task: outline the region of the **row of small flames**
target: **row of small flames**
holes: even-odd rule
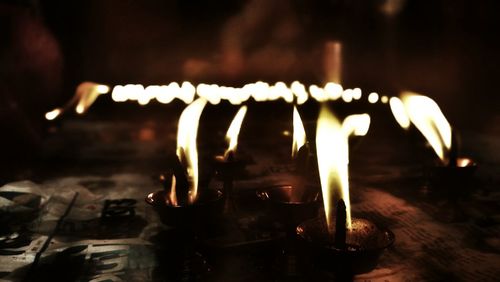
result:
[[[111,96],[116,103],[135,99],[143,106],[153,99],[163,103],[168,103],[177,98],[189,104],[181,114],[178,125],[176,153],[187,171],[190,185],[189,203],[196,201],[198,192],[198,167],[197,134],[200,117],[207,103],[217,104],[222,100],[227,100],[233,104],[240,104],[252,97],[257,101],[267,101],[281,98],[290,103],[294,103],[292,158],[296,157],[298,151],[308,140],[297,106],[302,104],[310,97],[320,102],[341,99],[345,102],[362,99],[362,91],[358,88],[344,90],[339,84],[329,83],[322,88],[314,85],[310,86],[308,94],[304,85],[298,82],[292,83],[290,88],[279,82],[272,86],[263,82],[248,84],[241,88],[221,87],[216,85],[200,84],[195,88],[189,81],[181,84],[173,83],[166,86],[149,86],[145,88],[139,85],[114,86]],[[316,131],[316,150],[320,180],[327,223],[329,227],[334,223],[331,222],[334,203],[340,199],[333,199],[333,195],[339,195],[345,201],[347,216],[347,228],[351,228],[351,219],[348,174],[349,153],[348,138],[352,135],[363,136],[367,134],[370,124],[370,117],[368,113],[351,115],[341,121],[323,104],[319,114]],[[388,103],[396,121],[407,130],[412,123],[427,140],[439,158],[446,164],[449,152],[452,146],[452,134],[451,127],[439,107],[431,98],[411,92],[403,92],[399,98],[383,96],[380,102]],[[109,93],[111,87],[85,81],[78,87],[75,96],[66,106],[49,112],[45,116],[47,120],[53,120],[69,108],[76,106],[76,113],[85,113],[99,95]],[[247,111],[247,105],[243,105],[236,114],[225,136],[229,145],[224,156],[236,154],[238,135]],[[377,103],[380,99],[378,93],[372,93],[367,96],[370,103]],[[175,177],[173,175],[170,198],[175,198]]]

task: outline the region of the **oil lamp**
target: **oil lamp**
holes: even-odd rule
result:
[[[349,193],[348,170],[349,152],[348,138],[351,134],[361,136],[367,133],[370,122],[369,114],[350,115],[341,123],[330,111],[327,106],[323,105],[320,112],[317,125],[316,140],[317,159],[321,185],[324,208],[324,216],[302,222],[296,229],[297,236],[305,246],[306,251],[310,254],[314,264],[326,270],[330,270],[342,274],[350,274],[366,272],[374,268],[382,252],[394,242],[394,236],[392,232],[378,227],[373,223],[365,219],[351,217]]]
[[[288,235],[293,234],[296,227],[300,222],[317,216],[319,207],[319,186],[305,182],[310,178],[308,174],[309,162],[311,158],[305,130],[299,113],[296,107],[294,107],[293,114],[293,136],[292,151],[291,155],[295,165],[294,173],[289,178],[289,183],[285,184],[275,185],[259,189],[256,192],[258,198],[264,202],[269,215],[274,217],[284,224]]]
[[[152,205],[155,210],[164,224],[187,230],[200,231],[211,225],[222,212],[223,208],[223,198],[221,190],[208,189],[208,187],[200,187],[204,189],[199,189],[198,172],[198,156],[196,146],[196,139],[199,119],[206,104],[206,100],[200,98],[188,106],[182,113],[179,120],[177,139],[177,152],[176,156],[171,158],[169,165],[170,171],[161,177],[163,183],[164,189],[150,194],[145,199],[148,204]]]
[[[474,174],[477,168],[477,164],[471,159],[459,156],[457,132],[453,130],[446,118],[435,101],[428,97],[410,92],[403,92],[400,99],[396,97],[390,98],[390,106],[393,114],[399,124],[406,129],[410,127],[410,123],[414,125],[422,134],[435,152],[439,159],[434,165],[427,169],[425,173],[429,188],[431,193],[438,196],[447,196],[460,197],[469,194],[473,186]]]
[[[223,182],[223,188],[225,196],[225,213],[230,214],[236,210],[236,206],[234,198],[233,183],[236,174],[244,169],[244,165],[241,159],[236,159],[236,152],[238,141],[238,136],[247,111],[247,106],[241,106],[231,123],[226,134],[226,140],[228,143],[228,147],[222,156],[216,156],[215,161],[216,170],[217,174]]]

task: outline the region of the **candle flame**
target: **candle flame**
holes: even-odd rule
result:
[[[238,137],[241,127],[243,121],[247,111],[247,106],[241,106],[231,123],[226,134],[226,140],[228,141],[229,145],[224,155],[226,159],[229,155],[230,152],[236,153],[235,152],[237,148],[238,141]]]
[[[296,107],[297,106],[294,106],[293,115],[293,133],[292,154],[292,158],[296,157],[299,150],[306,142],[306,133],[299,113]]]
[[[171,188],[168,197],[169,202],[168,203],[173,206],[178,206],[178,203],[176,191],[176,179],[174,175],[172,175],[172,179]]]
[[[53,110],[49,112],[48,112],[45,114],[45,118],[48,120],[53,120],[59,116],[61,114],[62,110],[63,109],[57,108]]]
[[[109,92],[109,87],[105,85],[102,85],[90,82],[86,82],[79,85],[76,92],[78,97],[78,102],[75,109],[78,114],[82,114],[86,112],[90,106],[94,103],[98,96]]]
[[[349,152],[348,137],[353,134],[356,135],[366,135],[370,124],[370,117],[368,114],[352,115],[348,116],[341,125],[340,122],[328,108],[325,104],[321,108],[317,124],[316,143],[318,166],[323,197],[324,207],[328,228],[331,232],[334,226],[333,215],[335,204],[338,199],[343,199],[346,206],[346,228],[352,228],[351,213],[350,207],[348,174]]]
[[[78,86],[75,94],[73,97],[64,107],[55,109],[46,113],[44,117],[48,120],[53,120],[60,116],[64,112],[75,105],[75,109],[76,113],[81,114],[85,113],[88,109],[95,101],[99,95],[108,93],[110,89],[108,85],[103,85],[91,82],[83,82]]]
[[[197,140],[197,134],[200,117],[207,102],[204,98],[199,98],[185,108],[181,115],[178,123],[177,142],[177,155],[183,166],[187,168],[188,179],[191,187],[189,187],[190,191],[189,200],[191,204],[196,200],[198,189],[198,163]]]
[[[452,136],[451,127],[446,118],[435,101],[428,97],[411,92],[403,92],[401,96],[406,111],[410,120],[426,139],[429,143],[439,158],[446,164],[447,154],[452,145]]]
[[[407,113],[404,105],[402,101],[397,97],[391,97],[389,101],[390,108],[393,115],[397,122],[402,128],[407,129],[409,128],[410,124],[410,120]]]

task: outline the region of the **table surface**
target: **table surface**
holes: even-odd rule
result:
[[[174,230],[162,224],[154,210],[144,202],[144,198],[148,193],[162,189],[156,177],[166,169],[166,156],[174,150],[177,118],[181,109],[171,107],[153,114],[144,114],[145,109],[133,109],[135,118],[130,118],[128,108],[121,117],[116,111],[108,116],[100,112],[81,117],[67,117],[49,127],[41,156],[28,170],[17,172],[27,180],[7,184],[0,188],[3,227],[0,239],[0,281],[54,281],[54,277],[68,281],[174,281],[183,280],[222,281],[333,281],[340,280],[338,274],[311,266],[300,258],[283,254],[284,227],[270,219],[270,215],[252,196],[256,188],[288,183],[293,166],[289,156],[291,149],[291,110],[278,110],[271,115],[269,109],[250,110],[240,137],[239,156],[247,162],[245,176],[234,182],[237,211],[221,219],[225,231],[210,238],[182,247],[183,240],[171,235]],[[368,136],[353,140],[350,155],[350,189],[353,215],[371,220],[378,225],[392,230],[396,237],[395,243],[384,252],[376,268],[369,272],[355,275],[354,281],[497,281],[500,276],[500,160],[497,145],[500,138],[500,116],[496,115],[488,129],[476,128],[462,131],[462,153],[473,157],[479,164],[476,176],[465,195],[458,197],[453,191],[446,195],[436,197],[426,181],[425,170],[436,159],[418,133],[397,128],[386,106],[378,105],[372,110],[372,123]],[[203,116],[198,139],[201,163],[223,150],[225,129],[237,108],[226,107],[223,112],[213,107]],[[43,203],[37,208],[11,200],[13,191],[19,194],[33,194],[41,196]],[[313,131],[314,119],[305,113],[305,122],[308,133]],[[221,186],[215,178],[210,186]]]

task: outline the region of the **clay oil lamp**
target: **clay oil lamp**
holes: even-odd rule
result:
[[[331,113],[327,106],[323,105],[319,117],[317,126],[316,141],[317,156],[324,208],[324,216],[302,222],[296,230],[298,236],[304,244],[305,250],[310,257],[314,265],[324,270],[336,273],[341,277],[352,275],[369,271],[377,265],[380,256],[394,241],[394,236],[392,232],[366,219],[352,217],[350,206],[348,172],[349,151],[348,138],[351,134],[361,136],[367,133],[371,119],[368,114],[352,115],[348,116],[342,123]]]
[[[196,139],[199,119],[206,103],[206,100],[200,98],[188,106],[182,113],[179,121],[177,139],[177,152],[176,156],[171,158],[169,165],[169,172],[162,176],[162,180],[164,189],[156,192],[150,193],[145,199],[147,203],[151,205],[158,214],[160,219],[165,225],[187,230],[196,231],[201,231],[208,227],[213,223],[218,221],[218,219],[222,213],[224,205],[222,191],[205,187],[199,187],[198,174],[198,156],[196,143]]]
[[[457,198],[468,195],[474,187],[474,175],[477,168],[477,164],[472,159],[459,156],[459,145],[457,133],[451,126],[435,101],[428,97],[410,92],[403,92],[400,99],[396,97],[392,97],[390,101],[390,105],[394,116],[402,128],[408,129],[412,123],[425,138],[436,154],[438,158],[434,164],[426,169],[424,173],[429,187],[430,193],[437,196],[447,197],[451,196]]]

